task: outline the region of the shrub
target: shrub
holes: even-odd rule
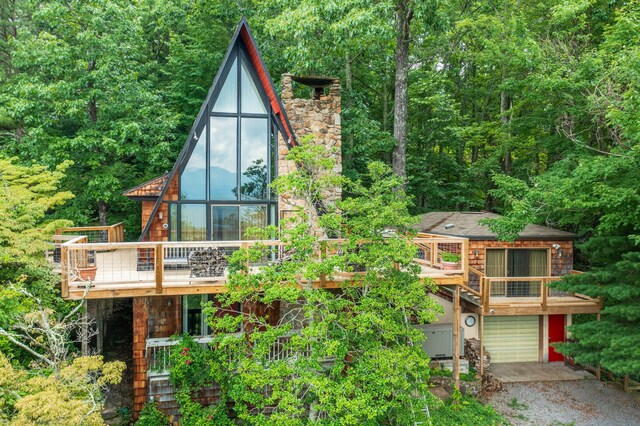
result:
[[[138,421],[136,422],[136,426],[166,426],[170,425],[169,418],[157,408],[156,402],[147,402],[141,411]]]

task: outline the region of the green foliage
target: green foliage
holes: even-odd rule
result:
[[[158,409],[156,403],[152,402],[147,402],[142,409],[136,422],[136,426],[167,426],[171,424],[168,417]]]
[[[33,297],[25,297],[21,290],[26,291],[37,298],[44,307],[55,310],[64,316],[70,310],[70,306],[59,298],[59,292],[56,287],[59,282],[59,275],[54,274],[44,257],[45,251],[51,249],[51,238],[56,228],[70,225],[68,220],[47,220],[45,213],[63,204],[74,196],[70,192],[58,190],[69,163],[62,164],[52,171],[37,165],[27,166],[19,164],[16,158],[8,159],[0,157],[0,249],[0,329],[8,330],[25,322],[25,316],[39,309]],[[14,362],[18,362],[26,366],[33,362],[33,357],[24,350],[10,343],[5,336],[0,336],[0,350]]]
[[[123,362],[104,362],[101,356],[75,358],[72,362],[62,365],[57,373],[53,374],[49,371],[31,371],[15,368],[4,355],[0,353],[0,420],[16,426],[33,424],[69,426],[81,424],[91,426],[105,424],[101,415],[102,405],[102,392],[105,386],[119,383],[125,366]]]
[[[421,348],[422,333],[411,325],[411,320],[433,321],[442,308],[425,295],[433,285],[418,278],[416,266],[412,262],[416,249],[409,239],[414,218],[408,214],[409,199],[402,190],[402,183],[385,165],[373,163],[370,167],[370,188],[358,181],[347,185],[353,194],[334,206],[325,200],[326,214],[319,218],[308,205],[332,188],[327,186],[340,181],[330,174],[333,163],[315,152],[319,149],[309,141],[291,151],[289,158],[300,164],[298,171],[279,177],[275,186],[289,197],[305,201],[295,204],[296,217],[282,226],[281,240],[286,242],[289,258],[282,262],[264,263],[272,249],[267,245],[236,251],[231,260],[228,292],[222,294],[206,310],[213,333],[212,350],[207,352],[208,367],[192,369],[201,356],[188,339],[173,351],[172,379],[179,387],[181,413],[201,419],[208,415],[223,422],[225,402],[233,402],[234,413],[242,424],[376,424],[382,422],[401,425],[425,420],[425,407],[434,401],[428,390],[429,361]],[[221,388],[222,400],[218,406],[202,408],[193,399],[193,390],[204,384],[198,379],[203,376]],[[345,280],[340,289],[330,290],[314,286],[323,276],[334,280],[338,271],[352,271],[355,265],[366,270],[363,275]],[[268,311],[277,303],[294,308],[277,323],[270,321]],[[247,274],[247,261],[262,262],[258,271]],[[321,235],[342,236],[343,240],[336,247]],[[324,250],[341,255],[323,256]]]
[[[0,224],[0,263],[4,264],[25,262],[42,261],[42,253],[49,248],[48,243],[56,228],[69,225],[69,221],[45,221],[45,213],[54,208],[62,205],[74,196],[69,192],[58,189],[66,171],[71,163],[64,162],[51,171],[42,166],[26,166],[18,164],[18,158],[7,159],[0,157],[0,215],[3,219]]]
[[[171,383],[179,388],[190,392],[195,391],[200,389],[206,381],[208,370],[207,361],[209,350],[198,343],[191,336],[185,335],[180,339],[179,344],[173,347],[169,356],[170,365],[171,365],[170,377]]]
[[[459,254],[448,252],[443,252],[442,251],[441,256],[442,261],[447,262],[451,262],[456,263],[460,261],[461,257]]]
[[[450,400],[445,403],[441,406],[431,410],[431,424],[435,426],[441,426],[457,425],[464,426],[487,425],[507,425],[510,423],[500,415],[490,406],[481,403],[472,398],[460,396],[459,398]]]
[[[593,318],[589,321],[576,324],[570,327],[572,338],[577,339],[576,343],[557,344],[558,350],[564,354],[573,356],[576,362],[591,365],[599,365],[619,376],[628,374],[640,378],[640,349],[637,344],[640,334],[637,327],[640,322],[640,310],[637,301],[640,296],[640,281],[638,272],[640,271],[640,251],[624,254],[622,260],[606,267],[598,269],[586,274],[566,277],[558,287],[563,290],[576,292],[594,297],[599,297],[605,302],[600,321]]]
[[[509,407],[515,410],[524,410],[528,409],[528,405],[525,404],[518,401],[518,399],[514,397],[511,400],[508,404]]]

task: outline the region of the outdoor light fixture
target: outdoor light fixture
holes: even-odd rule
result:
[[[477,259],[479,254],[479,250],[477,249],[475,249],[474,252],[474,259]]]
[[[562,257],[562,250],[560,245],[556,243],[552,245],[552,248],[556,250],[558,254],[558,257]]]

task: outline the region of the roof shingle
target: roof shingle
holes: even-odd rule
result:
[[[443,235],[462,237],[479,240],[488,240],[497,239],[497,234],[491,231],[489,227],[480,223],[481,219],[496,218],[502,217],[496,213],[482,212],[434,212],[424,214],[423,213],[421,222],[419,226],[419,231]],[[519,234],[519,239],[575,239],[576,235],[572,233],[545,226],[530,224]]]

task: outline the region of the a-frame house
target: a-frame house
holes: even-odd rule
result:
[[[98,349],[103,338],[126,332],[102,320],[115,299],[132,301],[132,324],[125,325],[132,331],[134,413],[138,413],[151,398],[168,414],[177,414],[177,406],[168,378],[168,350],[178,342],[170,337],[187,332],[207,343],[207,324],[202,311],[203,302],[226,290],[226,256],[240,247],[253,244],[245,231],[250,227],[275,225],[288,213],[284,201],[269,190],[272,180],[295,169],[296,165],[286,158],[288,152],[304,135],[313,135],[313,143],[327,147],[326,154],[336,156],[336,174],[341,174],[341,113],[340,84],[337,79],[316,77],[296,78],[297,82],[311,85],[315,90],[311,99],[294,98],[291,75],[282,75],[282,94],[278,96],[247,23],[243,18],[236,30],[224,59],[171,171],[127,191],[124,195],[142,203],[142,233],[137,243],[122,243],[123,226],[74,228],[60,246],[61,296],[67,299],[88,299],[90,312],[98,319]],[[421,277],[432,279],[442,287],[438,297],[452,301],[446,322],[452,322],[452,354],[460,354],[459,334],[463,316],[477,315],[479,325],[468,325],[466,333],[478,336],[482,341],[484,317],[499,313],[504,316],[530,315],[561,314],[599,312],[599,301],[572,295],[553,295],[546,284],[559,277],[525,277],[509,278],[487,275],[469,265],[483,269],[480,258],[486,258],[483,246],[471,250],[468,237],[447,233],[453,224],[442,219],[424,228],[415,241]],[[287,315],[287,308],[276,301],[269,306],[252,306],[257,314],[274,322]],[[521,297],[501,298],[498,290],[513,281],[513,287],[530,289]],[[320,280],[315,284],[329,288],[340,287],[339,281]],[[323,194],[330,199],[340,198],[340,190]],[[548,256],[550,267],[560,256]],[[92,240],[92,235],[107,235],[106,239]],[[440,224],[445,228],[441,233],[434,233]],[[213,392],[202,397],[214,398]],[[455,367],[459,358],[453,356]]]
[[[221,66],[203,103],[185,143],[170,173],[126,192],[124,195],[143,200],[143,230],[139,240],[153,240],[158,237],[168,237],[170,241],[207,240],[239,240],[243,229],[249,222],[240,223],[242,216],[253,224],[276,224],[277,199],[267,188],[277,173],[278,138],[282,138],[289,149],[294,143],[295,138],[283,107],[245,19],[243,17],[232,39]],[[167,211],[170,222],[168,227],[154,228],[154,217],[163,210]],[[162,186],[158,192],[158,179],[162,180]]]

